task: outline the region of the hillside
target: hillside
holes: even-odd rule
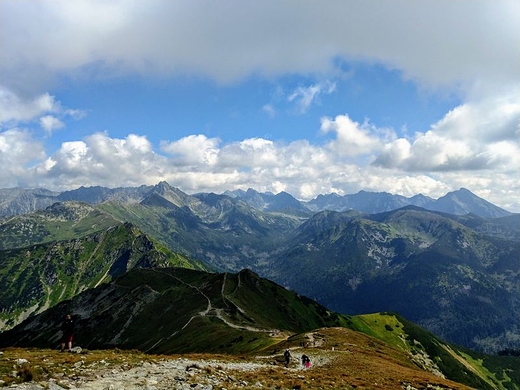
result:
[[[143,359],[154,363],[154,378],[162,378],[154,384],[167,388],[174,383],[203,383],[236,388],[247,388],[252,383],[291,389],[296,385],[314,388],[347,388],[417,389],[424,388],[463,389],[520,389],[520,372],[514,368],[520,359],[511,357],[492,357],[461,349],[444,343],[428,332],[396,315],[381,313],[359,316],[344,316],[327,310],[317,303],[283,288],[246,270],[236,274],[215,274],[179,268],[133,269],[109,283],[87,291],[38,315],[9,331],[0,334],[0,347],[14,346],[19,348],[6,350],[9,359],[24,357],[40,369],[51,361],[57,362],[40,371],[41,376],[48,379],[61,372],[67,374],[54,377],[65,386],[72,375],[77,383],[101,385],[103,377],[111,378],[111,385],[136,380],[134,368],[144,367]],[[70,312],[76,322],[75,343],[85,350],[78,358],[68,356],[60,358],[56,350],[59,340],[59,326],[64,313]],[[284,367],[282,354],[286,347],[292,351],[293,359],[288,368]],[[312,367],[304,370],[298,361],[304,352],[311,358]],[[125,353],[96,350],[109,347],[134,351]],[[191,370],[193,375],[168,375],[178,372],[176,367],[182,367],[185,373]],[[23,353],[20,346],[44,348]],[[147,356],[137,353],[135,349],[155,354]],[[112,374],[107,377],[102,370],[108,366]],[[173,353],[183,353],[181,357],[169,356]]]
[[[346,324],[346,318],[328,311],[322,306],[306,298],[288,291],[265,279],[260,278],[250,271],[244,270],[237,274],[214,274],[183,268],[153,268],[149,269],[136,269],[121,276],[113,282],[84,292],[70,301],[63,302],[7,332],[0,335],[0,345],[51,347],[58,339],[58,330],[64,313],[69,312],[75,317],[78,330],[77,342],[88,348],[104,348],[109,347],[134,348],[153,353],[216,352],[239,352],[256,351],[273,344],[276,337],[285,337],[285,332],[300,332],[325,326],[340,326]],[[202,327],[206,332],[199,332]]]
[[[113,227],[121,223],[109,215],[85,203],[71,202],[64,203],[55,203],[43,210],[14,217],[0,224],[0,250],[19,248],[36,244],[75,239]]]
[[[185,199],[178,199],[178,192],[170,188],[162,188],[162,192],[155,192],[139,203],[126,204],[118,202],[108,202],[101,204],[97,208],[119,220],[132,222],[145,232],[163,242],[172,250],[201,261],[213,269],[236,272],[247,267],[253,267],[259,259],[276,249],[281,238],[300,224],[302,219],[289,215],[260,211],[252,208],[242,201],[233,199],[227,196],[211,194]]]
[[[42,244],[35,244],[30,246],[0,251],[0,283],[2,290],[0,297],[0,329],[10,328],[29,316],[43,311],[64,300],[71,298],[82,291],[109,281],[130,269],[138,267],[179,266],[202,269],[203,266],[169,250],[153,241],[134,226],[128,223],[123,223],[79,238]]]
[[[483,351],[496,352],[510,344],[518,347],[513,335],[520,334],[516,321],[520,313],[517,303],[520,297],[516,288],[519,269],[520,247],[518,242],[491,238],[466,227],[447,215],[412,207],[386,213],[362,216],[345,213],[324,212],[316,215],[300,226],[272,259],[272,264],[258,272],[278,282],[314,299],[335,311],[351,314],[384,311],[397,312],[428,329],[445,340]]]

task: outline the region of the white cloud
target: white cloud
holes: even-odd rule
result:
[[[54,116],[50,115],[47,115],[39,118],[40,125],[47,133],[51,134],[54,130],[59,129],[64,127],[65,125],[64,123]]]
[[[317,99],[320,94],[330,94],[334,92],[336,88],[336,84],[329,81],[316,84],[306,87],[299,87],[292,93],[288,97],[288,102],[295,102],[297,105],[299,113],[305,113],[313,103]]]
[[[44,149],[42,144],[32,139],[30,133],[21,129],[15,128],[4,131],[0,131],[0,165],[2,168],[0,171],[0,181],[3,187],[13,187],[25,184],[24,178],[27,176],[27,170],[33,163],[35,164],[45,157]]]
[[[334,119],[326,118],[322,118],[321,125],[322,133],[335,132],[337,137],[333,142],[329,144],[330,149],[335,151],[336,153],[350,156],[354,156],[370,154],[381,149],[386,138],[395,139],[395,135],[391,129],[379,129],[368,122],[361,124],[350,119],[348,115],[337,115]]]
[[[33,97],[23,97],[0,85],[0,128],[10,128],[15,127],[21,123],[27,123],[38,120],[40,126],[47,134],[51,134],[55,130],[65,127],[64,118],[70,118],[77,120],[83,118],[86,114],[85,110],[63,108],[60,102],[47,92]]]
[[[276,111],[272,104],[266,104],[262,107],[262,111],[266,113],[269,117],[273,117],[276,115]]]
[[[455,108],[446,114],[444,118],[432,125],[431,129],[424,133],[417,133],[411,141],[403,138],[385,144],[384,148],[373,163],[379,166],[402,169],[409,172],[426,171],[470,171],[498,169],[505,172],[517,172],[520,165],[520,147],[519,143],[520,113],[520,93],[505,95],[499,98],[487,98],[477,101],[465,103]]]
[[[474,100],[470,100],[448,112],[441,120],[432,126],[432,130],[441,135],[447,136],[458,139],[477,139],[483,143],[505,140],[518,140],[518,131],[520,124],[520,89],[514,88],[514,91],[506,90],[501,90],[499,94],[485,97]]]
[[[113,139],[102,133],[97,133],[85,138],[83,141],[65,142],[57,152],[29,171],[28,174],[32,175],[32,179],[41,182],[43,186],[60,189],[75,188],[88,183],[94,183],[110,187],[122,185],[136,185],[156,183],[165,179],[162,175],[165,165],[165,159],[155,154],[149,141],[144,137],[131,134],[124,139]]]
[[[32,140],[29,133],[16,129],[0,132],[0,162],[4,168],[0,174],[0,179],[4,186],[25,186],[29,183],[38,183],[43,187],[55,190],[62,190],[91,185],[100,185],[109,187],[151,185],[163,180],[189,193],[204,191],[217,192],[238,188],[246,189],[252,187],[260,191],[286,191],[301,199],[310,199],[320,194],[335,192],[341,194],[354,193],[362,189],[372,191],[385,191],[410,196],[420,193],[434,197],[440,196],[451,190],[466,187],[489,200],[515,211],[520,211],[520,184],[517,176],[513,175],[506,170],[480,170],[477,175],[467,175],[467,171],[460,170],[410,173],[402,167],[389,168],[372,165],[360,165],[354,156],[330,152],[336,147],[329,144],[321,147],[312,145],[306,140],[294,141],[287,144],[256,138],[220,145],[220,140],[199,135],[186,137],[176,141],[166,141],[161,145],[166,157],[156,153],[146,137],[132,134],[122,139],[109,137],[107,133],[97,133],[79,141],[63,143],[58,151],[49,157],[45,155],[41,144]],[[509,156],[519,149],[507,141],[494,146],[499,149],[493,156]],[[409,150],[415,147],[402,139],[386,144],[403,150],[399,156],[406,161]],[[333,142],[343,145],[344,141],[338,136]]]
[[[28,99],[23,99],[11,91],[0,86],[0,125],[16,122],[23,122],[33,120],[43,114],[51,112],[58,111],[60,106],[59,102],[55,102],[55,98],[47,93],[42,94],[36,97]]]
[[[217,147],[221,140],[215,139],[209,139],[203,135],[191,135],[174,142],[162,142],[161,147],[162,150],[170,154],[177,164],[184,166],[184,165],[192,167],[202,165],[200,166],[208,165],[210,166],[215,164],[218,153]]]

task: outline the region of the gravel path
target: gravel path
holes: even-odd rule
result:
[[[73,389],[98,390],[143,390],[190,389],[201,390],[249,388],[256,389],[266,388],[260,382],[250,383],[240,378],[240,373],[274,368],[272,360],[268,358],[262,359],[257,362],[234,362],[202,359],[194,360],[179,358],[153,362],[145,362],[133,367],[126,364],[116,365],[110,365],[103,360],[85,366],[81,361],[74,364],[74,374],[51,379],[47,382],[35,383],[26,383],[8,386],[8,388],[31,390],[50,390]],[[279,366],[275,369],[284,370],[294,373],[300,371],[302,375],[304,369],[294,362],[294,368],[283,368]]]

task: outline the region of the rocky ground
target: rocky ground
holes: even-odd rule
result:
[[[43,389],[57,390],[62,389],[122,390],[127,389],[208,389],[265,388],[266,380],[260,373],[271,370],[284,371],[288,379],[304,381],[308,370],[293,359],[289,367],[284,367],[277,356],[258,358],[257,362],[249,360],[234,361],[228,357],[214,358],[187,358],[183,357],[171,358],[149,358],[145,361],[129,362],[128,354],[121,352],[118,358],[120,362],[114,362],[114,356],[109,360],[102,359],[93,362],[88,356],[89,352],[65,356],[62,362],[51,363],[56,371],[47,375],[34,374],[33,381],[22,383],[9,383],[9,388],[36,390]],[[8,360],[13,363],[11,375],[14,380],[24,375],[24,366],[34,371],[42,366],[23,358],[15,358],[16,350],[4,352],[4,361]],[[50,362],[50,356],[57,353],[51,353],[48,358],[34,355],[36,361],[41,360],[43,364]],[[320,358],[314,365],[323,364],[324,359]],[[294,383],[290,388],[298,388],[298,384]],[[44,371],[51,371],[47,367]]]
[[[97,351],[77,350],[73,353],[62,353],[53,350],[12,348],[0,352],[0,385],[8,388],[33,390],[48,389],[130,390],[195,389],[217,390],[229,389],[357,389],[412,390],[424,389],[445,390],[468,390],[468,387],[448,380],[431,370],[420,369],[404,352],[388,347],[361,334],[330,329],[310,336],[311,347],[303,347],[299,344],[285,345],[260,356],[248,355],[240,356],[201,354],[163,356],[149,355],[136,351],[107,350]],[[282,354],[286,346],[290,347],[292,357],[289,366],[285,367]],[[304,368],[300,361],[303,352],[309,356],[312,363],[310,368]],[[316,340],[328,340],[320,344]]]

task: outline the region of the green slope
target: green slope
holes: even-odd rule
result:
[[[17,339],[17,345],[26,345],[47,347],[59,338],[58,326],[64,312],[70,311],[76,319],[78,329],[77,342],[89,348],[107,347],[134,348],[156,353],[171,352],[244,352],[262,349],[289,333],[299,332],[325,326],[342,326],[348,322],[346,317],[330,312],[315,302],[291,292],[247,270],[234,274],[214,274],[182,268],[155,268],[151,269],[134,269],[110,283],[84,292],[70,301],[63,302],[8,332],[1,335],[3,345]]]
[[[520,245],[513,241],[505,241],[476,232],[441,214],[413,208],[407,208],[377,215],[367,216],[328,212],[318,214],[300,226],[290,238],[290,244],[282,245],[279,252],[273,255],[270,265],[257,271],[264,276],[316,300],[335,311],[351,314],[386,311],[397,312],[451,342],[488,352],[496,352],[507,347],[517,348],[519,344],[517,319],[520,312],[516,303],[519,299],[518,284]]]
[[[104,230],[121,223],[109,215],[85,203],[73,202],[65,202],[63,203],[57,203],[44,210],[11,218],[0,223],[0,250],[19,248],[36,244],[75,239],[87,235]]]
[[[106,230],[71,240],[34,245],[27,247],[0,251],[0,283],[2,290],[0,297],[0,324],[3,329],[11,327],[28,316],[55,305],[62,300],[69,299],[84,290],[108,281],[132,268],[139,267],[153,267],[175,266],[204,269],[203,266],[184,257],[151,240],[133,225],[127,223],[116,225]]]
[[[391,345],[407,351],[416,365],[428,371],[442,373],[447,379],[466,384],[478,389],[520,389],[520,358],[491,355],[488,355],[444,342],[423,328],[394,313],[376,313],[364,315],[351,316],[351,328],[382,340]]]

